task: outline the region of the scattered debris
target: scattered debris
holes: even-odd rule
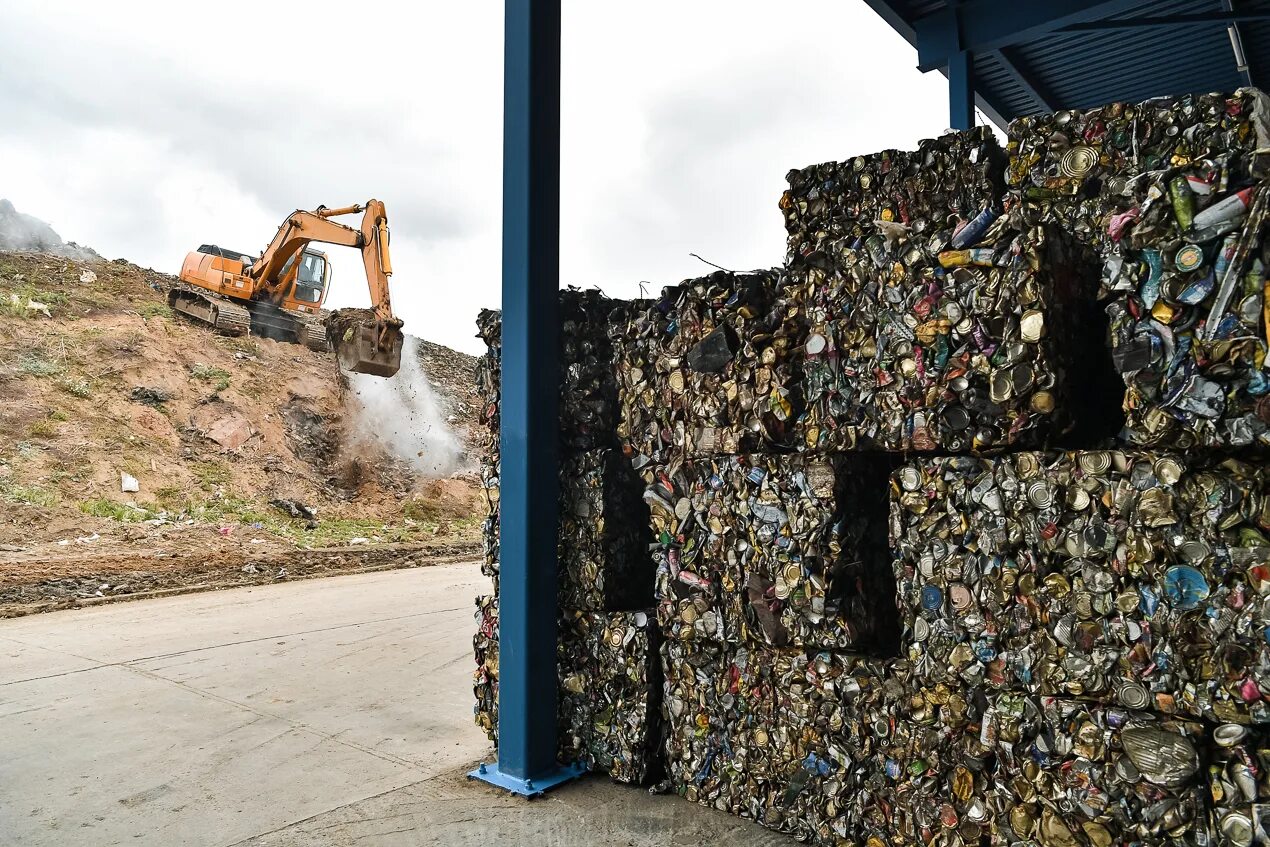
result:
[[[84,270],[81,274],[79,278],[80,283],[85,284],[91,284],[97,282],[97,277],[96,273],[90,270]]]
[[[50,310],[48,305],[13,293],[9,299],[15,309],[22,309],[41,313],[46,317],[52,317]]]
[[[160,388],[143,386],[136,386],[132,390],[129,396],[132,401],[145,405],[157,408],[172,399],[171,393]]]
[[[126,472],[120,471],[121,480],[120,485],[120,489],[122,493],[135,493],[139,492],[139,481],[134,477]]]
[[[271,501],[272,505],[292,517],[308,520],[315,520],[316,516],[312,509],[302,503],[293,500],[283,499],[275,499]]]
[[[256,433],[248,419],[241,414],[236,412],[216,421],[206,432],[206,437],[215,442],[228,451],[236,450],[248,441]]]

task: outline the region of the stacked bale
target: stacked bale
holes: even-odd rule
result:
[[[1270,195],[1252,174],[1252,158],[1230,155],[1148,174],[1122,193],[1105,197],[1105,207],[1115,209],[1108,237],[1116,249],[1107,251],[1102,285],[1107,294],[1114,362],[1125,380],[1126,440],[1145,446],[1240,448],[1270,446],[1270,372],[1267,368],[1266,261],[1270,254],[1266,222]]]
[[[651,620],[653,568],[645,534],[648,521],[642,483],[616,447],[616,387],[607,318],[616,304],[596,291],[561,291],[559,434],[558,639],[558,682],[559,756],[562,762],[582,762],[621,781],[640,783],[659,772],[655,748],[660,692],[657,631]],[[477,721],[497,744],[497,657],[499,394],[501,370],[501,313],[487,310],[478,317],[479,336],[487,343],[487,352],[478,365],[478,387],[484,401],[482,416],[487,442],[481,468],[487,500],[485,572],[494,580],[495,596],[478,600],[478,634],[474,643],[476,658]]]
[[[888,505],[881,487],[892,465],[885,457],[849,454],[822,458],[795,455],[750,454],[689,461],[654,474],[646,496],[652,508],[652,527],[661,547],[656,584],[659,621],[668,636],[688,640],[858,650],[886,644],[893,636],[894,615],[874,601],[891,591],[886,539],[881,529]]]
[[[785,176],[789,184],[780,201],[787,231],[789,268],[797,270],[810,266],[826,268],[840,263],[843,252],[859,250],[857,243],[880,233],[884,237],[912,236],[918,240],[937,237],[958,220],[969,221],[1001,197],[1004,156],[990,129],[983,128],[922,141],[917,152],[891,150],[792,170]]]
[[[951,457],[910,464],[896,472],[892,535],[899,600],[910,660],[925,678],[981,689],[1092,697],[1127,707],[1216,719],[1270,720],[1270,680],[1259,670],[1270,658],[1263,632],[1270,623],[1258,589],[1270,549],[1266,469],[1235,462],[1209,463],[1175,454],[1087,451],[1068,453],[1021,453],[995,459]]]
[[[679,457],[704,457],[779,448],[789,443],[791,425],[800,399],[791,389],[797,378],[791,368],[792,352],[798,342],[796,325],[776,297],[778,274],[769,270],[740,275],[721,271],[665,288],[659,299],[617,312],[611,329],[618,370],[620,413],[618,435],[627,454],[642,464]]]
[[[1266,116],[1262,93],[1250,88],[1231,93],[1158,98],[1141,103],[1113,103],[1087,110],[1069,110],[1015,119],[1007,128],[1009,162],[1006,176],[1008,208],[1025,223],[1053,222],[1090,247],[1106,248],[1109,220],[1116,210],[1105,203],[1104,192],[1118,194],[1141,175],[1237,152],[1250,152],[1263,144]]]
[[[668,790],[818,845],[1249,845],[1270,838],[1270,493],[1261,448],[1270,442],[1265,219],[1270,202],[1254,152],[1266,137],[1261,94],[1244,90],[1028,118],[1010,125],[1008,162],[987,131],[949,134],[912,152],[892,151],[791,171],[782,204],[788,239],[787,268],[748,274],[717,273],[667,288],[658,299],[621,304],[609,324],[617,391],[616,440],[639,479],[655,561],[654,612],[639,630],[660,643],[658,667],[614,681],[561,639],[562,737],[576,754],[600,759],[594,690],[630,690],[638,703],[651,675],[665,676],[660,719]],[[571,611],[561,629],[592,645],[599,619]],[[634,750],[651,736],[637,718],[605,749]]]

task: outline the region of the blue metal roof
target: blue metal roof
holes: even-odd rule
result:
[[[864,0],[918,50],[920,69],[947,71],[949,58],[963,52],[971,58],[972,82],[978,106],[1000,125],[1018,116],[1067,108],[1085,108],[1113,101],[1140,101],[1154,96],[1232,90],[1244,85],[1264,83],[1270,76],[1270,0],[999,0]],[[1228,28],[1233,25],[1242,43],[1248,71],[1240,71]]]

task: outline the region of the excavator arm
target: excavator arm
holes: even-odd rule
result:
[[[328,323],[328,335],[342,367],[351,371],[391,377],[399,368],[403,342],[402,321],[394,315],[391,305],[389,281],[392,271],[389,249],[389,231],[384,203],[373,199],[364,204],[332,209],[321,206],[313,212],[298,210],[288,217],[264,252],[245,273],[256,281],[274,302],[280,302],[288,293],[282,274],[288,262],[313,241],[358,248],[361,252],[367,279],[373,314],[369,321],[354,310],[344,310]],[[330,219],[336,217],[364,212],[360,230]]]

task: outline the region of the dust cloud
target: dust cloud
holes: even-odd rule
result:
[[[349,410],[351,419],[347,428],[352,444],[378,447],[411,466],[416,473],[426,477],[443,477],[465,468],[466,458],[462,442],[449,428],[435,392],[421,368],[417,338],[406,334],[399,373],[389,379],[363,374],[349,374],[350,397]]]
[[[49,224],[33,216],[19,212],[9,200],[0,198],[0,251],[28,251],[44,253],[82,261],[101,258],[95,251],[72,243],[65,243]]]

